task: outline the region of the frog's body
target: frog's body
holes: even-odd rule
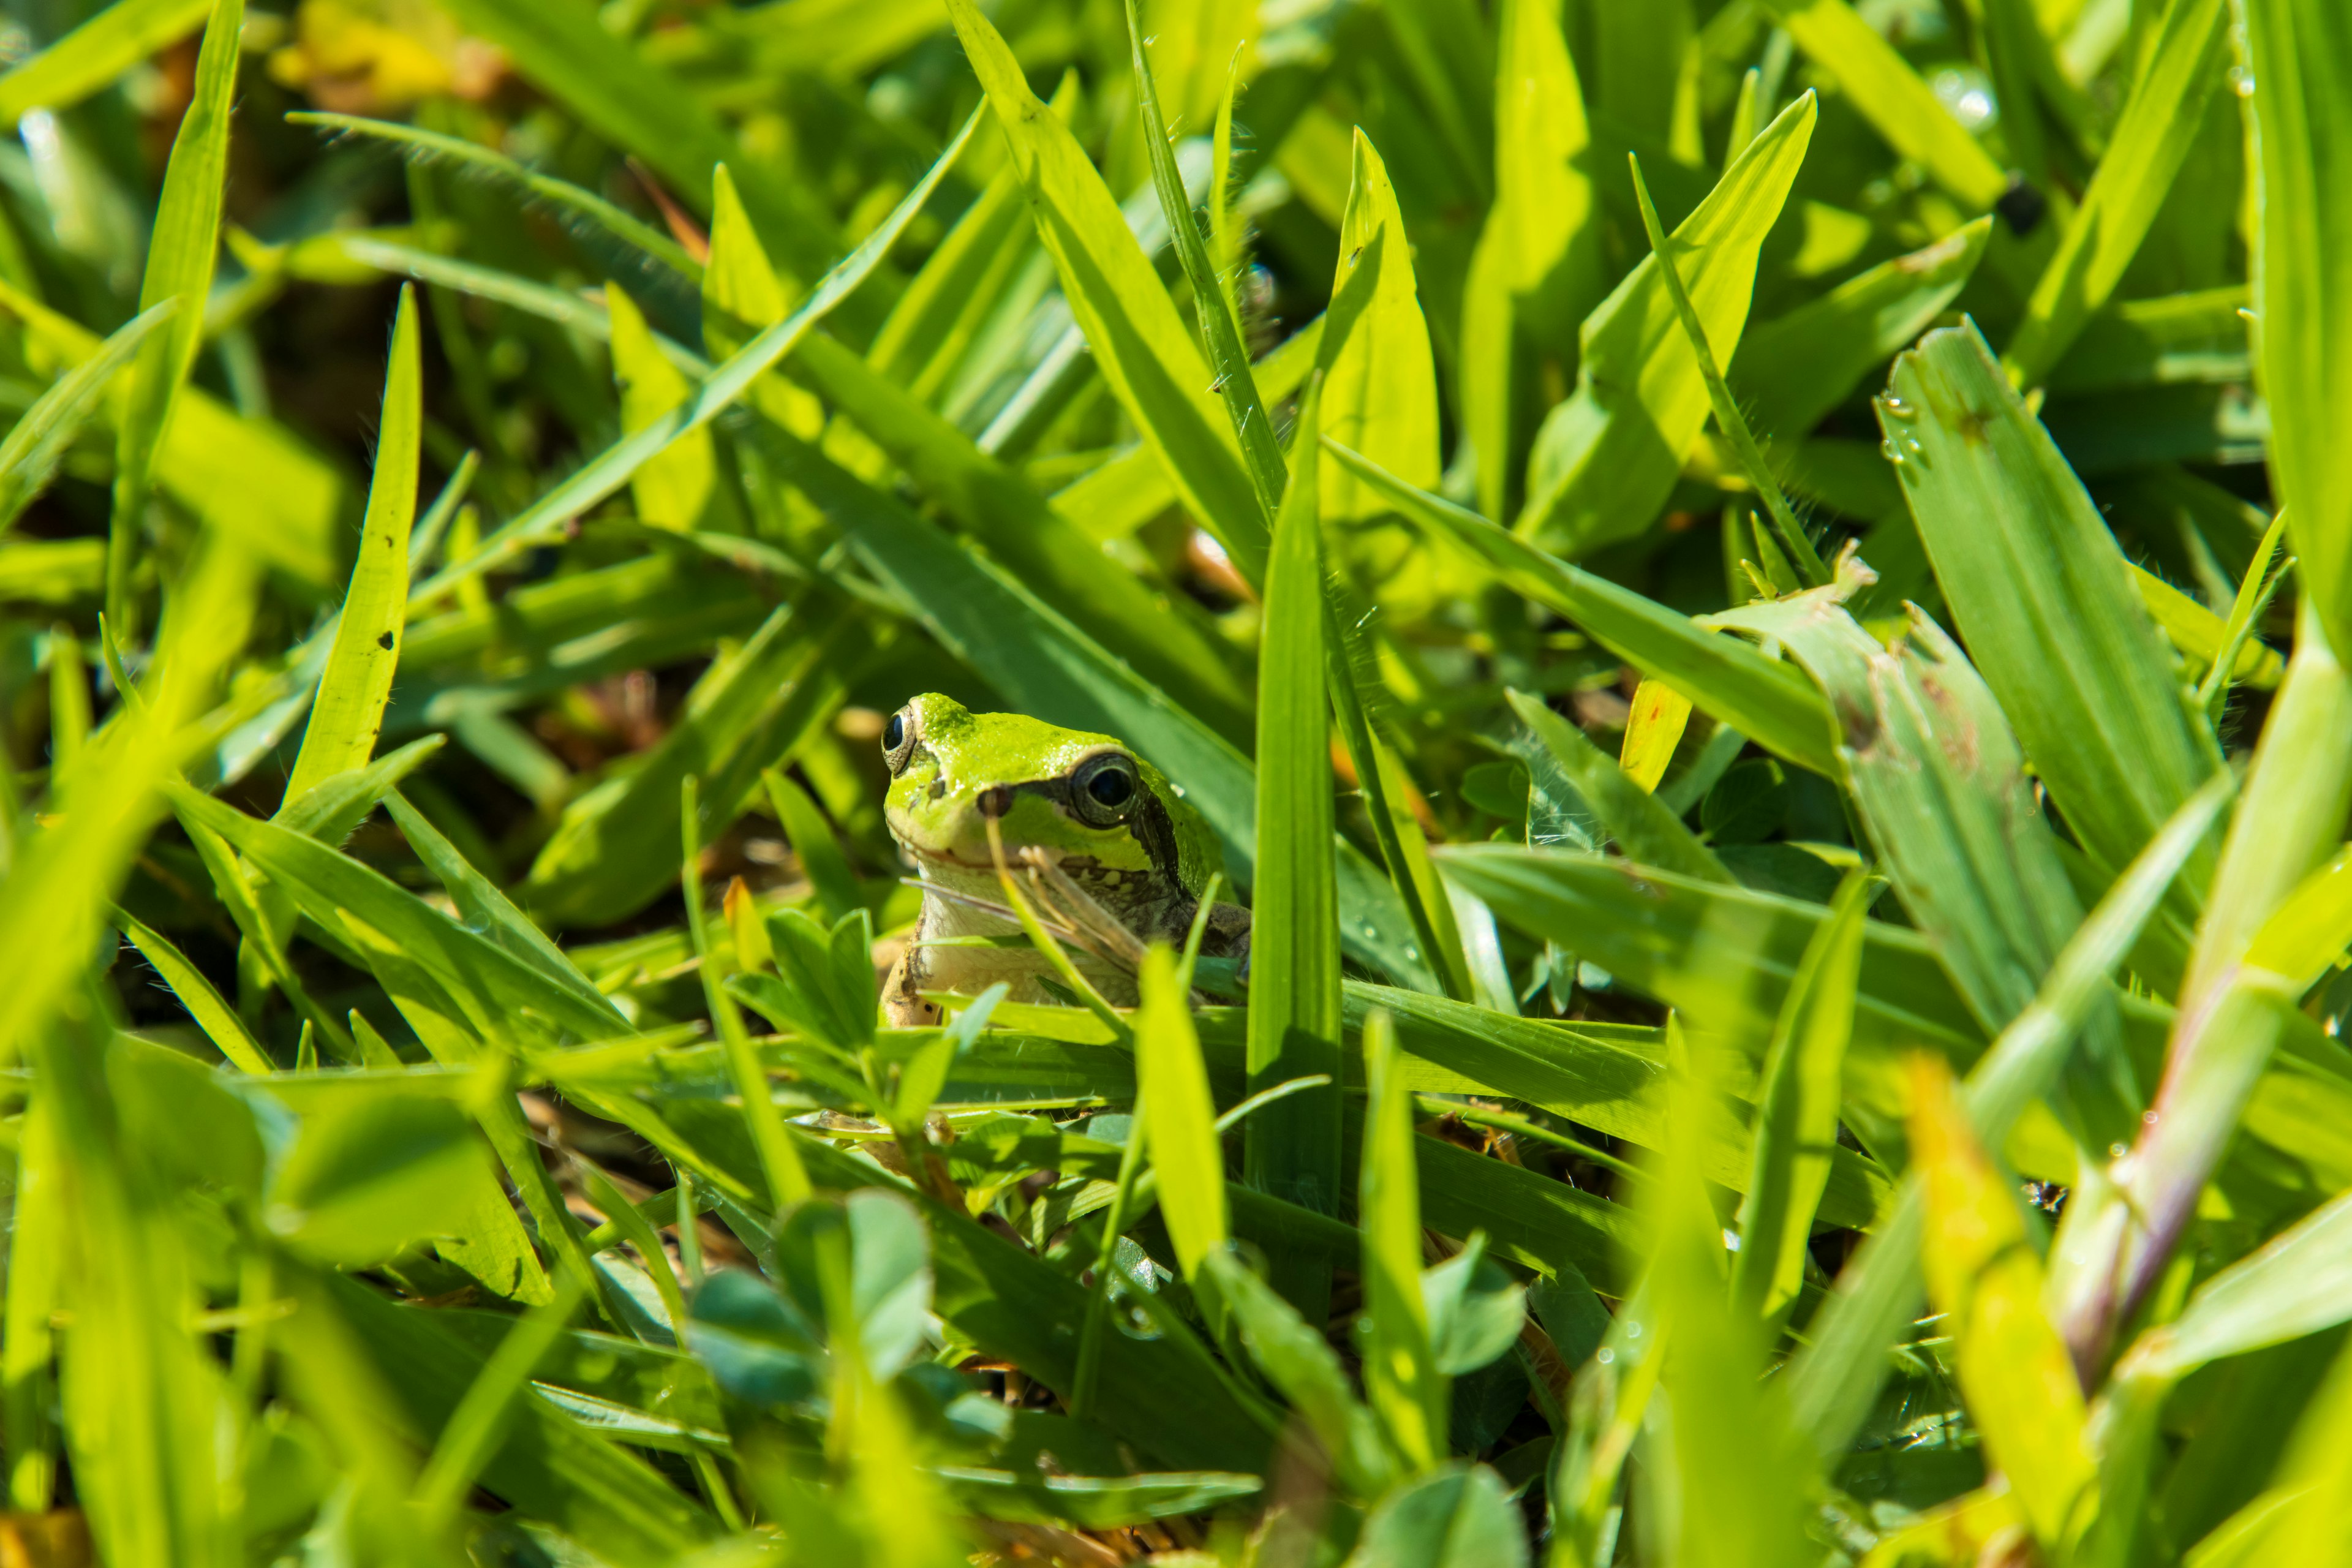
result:
[[[912,942],[885,986],[885,1008],[895,1025],[936,1022],[939,1009],[919,994],[926,990],[974,994],[1003,979],[1016,1001],[1049,1002],[1041,955],[1021,945],[953,945],[956,938],[1019,936],[1019,925],[1007,917],[987,831],[992,817],[1009,865],[1050,865],[1140,942],[1182,942],[1220,857],[1214,836],[1164,777],[1111,737],[1067,731],[1017,714],[975,714],[942,695],[918,696],[889,721],[882,741],[893,777],[885,802],[888,827],[922,881],[925,898]],[[1132,1003],[1135,983],[1126,969],[1073,947],[1080,970],[1111,1002]],[[1249,916],[1236,906],[1214,907],[1203,948],[1237,956],[1245,948]]]

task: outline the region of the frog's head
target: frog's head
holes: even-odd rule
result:
[[[893,777],[885,800],[887,824],[895,838],[920,862],[925,874],[992,870],[987,823],[993,817],[1007,852],[1030,846],[1053,851],[1072,870],[1140,877],[1186,889],[1198,888],[1214,852],[1204,825],[1157,770],[1109,736],[1065,730],[1016,713],[974,713],[945,696],[917,696],[887,721],[881,742]]]

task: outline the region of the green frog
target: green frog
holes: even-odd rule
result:
[[[1041,916],[1059,929],[1080,973],[1116,1005],[1135,1002],[1134,963],[1151,941],[1182,943],[1221,858],[1218,842],[1202,817],[1161,773],[1111,736],[1065,730],[1017,713],[975,713],[943,695],[918,695],[887,721],[881,739],[891,778],[885,803],[888,828],[918,874],[925,899],[911,942],[884,985],[885,1016],[901,1027],[937,1023],[940,1009],[922,991],[976,994],[999,980],[1009,983],[1011,1001],[1054,1001],[1041,981],[1047,962],[1019,938],[999,877],[988,829],[993,822],[1005,862]],[[1213,904],[1202,946],[1210,954],[1245,960],[1250,915],[1237,905]]]

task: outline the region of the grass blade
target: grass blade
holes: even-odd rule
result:
[[[299,804],[322,780],[364,766],[372,758],[399,658],[408,594],[408,550],[415,511],[422,427],[420,347],[413,291],[404,285],[393,331],[391,355],[383,393],[375,468],[357,556],[301,746],[287,784],[282,809]]]
[[[1252,1093],[1299,1078],[1328,1073],[1331,1087],[1287,1097],[1253,1118],[1244,1129],[1244,1174],[1251,1184],[1318,1213],[1335,1213],[1340,1198],[1339,1099],[1339,927],[1332,841],[1334,816],[1327,701],[1326,608],[1321,567],[1318,466],[1310,445],[1300,452],[1279,514],[1267,576],[1266,617],[1260,665],[1256,795],[1256,844],[1247,1061]],[[1320,1321],[1329,1288],[1327,1264],[1293,1258],[1276,1264],[1283,1292],[1313,1321]],[[1311,386],[1300,424],[1314,429],[1315,392]]]
[[[1684,453],[1699,434],[1710,408],[1707,389],[1654,257],[1643,259],[1585,321],[1576,391],[1546,417],[1530,460],[1528,503],[1512,530],[1564,555],[1580,553],[1645,530],[1671,490]],[[1674,230],[1674,240],[1692,259],[1687,286],[1718,361],[1733,353],[1747,318],[1759,247],[1780,214],[1811,139],[1817,108],[1809,93],[1778,116],[1737,158],[1705,200]]]
[[[227,161],[243,10],[242,0],[215,0],[200,50],[192,100],[175,135],[158,205],[139,299],[142,313],[169,300],[180,304],[161,334],[142,342],[119,425],[107,590],[108,619],[126,639],[133,630],[129,598],[150,485],[175,401],[193,367],[202,337],[203,306],[212,283]]]
[[[2292,514],[2290,540],[2329,637],[2338,648],[2352,647],[2352,458],[2327,412],[2345,405],[2352,363],[2352,216],[2327,197],[2330,171],[2352,155],[2352,110],[2337,89],[2337,65],[2352,49],[2352,16],[2326,0],[2253,0],[2243,7],[2244,64],[2251,75],[2250,155],[2254,181],[2253,335],[2259,383],[2274,409],[2267,449],[2282,509]]]
[[[63,110],[111,83],[132,68],[194,30],[213,9],[211,0],[117,0],[42,50],[13,66],[0,79],[0,123],[11,128],[33,109]]]
[[[2027,389],[2042,384],[2093,315],[2108,301],[2162,205],[2204,122],[2206,101],[2220,79],[2224,37],[2222,0],[2176,0],[2164,10],[2132,90],[2088,189],[2027,302],[2025,314],[2001,359],[2012,384]]]
[[[0,535],[5,535],[28,505],[47,488],[64,454],[119,371],[131,359],[152,331],[170,319],[180,304],[174,298],[145,310],[121,328],[91,354],[66,372],[16,421],[0,445]]]
[[[1404,1086],[1394,1024],[1384,1012],[1375,1011],[1366,1020],[1363,1037],[1369,1098],[1360,1172],[1359,1221],[1363,1232],[1361,1267],[1367,1310],[1363,1364],[1366,1399],[1409,1474],[1428,1472],[1447,1452],[1449,1379],[1437,1367],[1422,1287],[1422,1221],[1414,1147],[1412,1096]]]
[[[1685,694],[1696,707],[1787,759],[1825,774],[1834,774],[1832,720],[1827,706],[1790,671],[1737,640],[1721,637],[1613,582],[1560,561],[1475,514],[1403,483],[1359,455],[1327,441],[1329,451],[1424,529],[1458,542],[1492,568],[1515,590],[1570,618],[1612,652]]]
[[[968,122],[949,147],[883,221],[823,277],[788,317],[762,331],[712,371],[683,405],[645,427],[614,442],[483,541],[462,561],[453,562],[415,591],[410,603],[421,608],[458,585],[506,563],[554,535],[581,512],[622,488],[641,466],[686,434],[701,427],[742,396],[764,373],[789,354],[803,336],[871,276],[959,156],[978,121]]]
[[[2220,764],[2211,733],[2180,686],[2172,661],[2098,510],[2039,424],[2028,413],[1972,326],[1932,331],[1899,360],[1879,407],[1882,428],[1899,458],[1895,468],[1958,629],[2038,774],[2079,841],[2104,870],[2126,865]],[[2191,918],[2212,867],[2210,849],[2193,860],[2175,900]]]
[[[1245,463],[1207,365],[1105,184],[1066,124],[1031,92],[1012,50],[971,0],[948,0],[956,30],[1013,149],[1014,163],[1028,189],[1040,238],[1054,259],[1067,300],[1104,379],[1155,453],[1193,517],[1215,535],[1244,578],[1255,584],[1264,579],[1271,511],[1252,465]],[[1199,298],[1215,299],[1213,284]]]
[[[1770,1320],[1793,1301],[1801,1280],[1806,1250],[1837,1141],[1843,1057],[1852,1035],[1862,957],[1864,917],[1874,885],[1867,875],[1851,872],[1841,888],[1789,991],[1764,1068],[1748,1195],[1740,1215],[1741,1246],[1734,1258],[1729,1287],[1735,1306]]]

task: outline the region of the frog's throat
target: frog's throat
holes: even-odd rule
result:
[[[1004,892],[992,867],[980,868],[951,855],[909,848],[925,891],[923,909],[906,962],[916,988],[973,994],[1002,979],[1013,984],[1013,1000],[1044,1002],[1050,998],[1035,981],[1048,967],[1043,956],[1030,948],[948,945],[960,937],[1013,937],[1022,929],[1013,919],[995,911],[1004,906]],[[1058,867],[1108,912],[1144,940],[1183,933],[1195,902],[1179,885],[1139,872],[1104,869],[1087,857],[1063,856]],[[1132,1005],[1136,996],[1134,975],[1071,942],[1065,948],[1084,974],[1114,1005]]]

